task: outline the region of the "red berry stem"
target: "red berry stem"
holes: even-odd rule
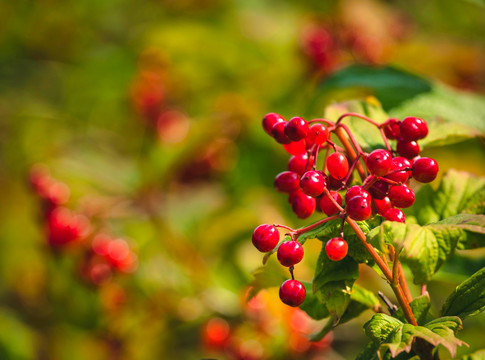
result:
[[[326,222],[340,218],[339,217],[339,215],[333,215],[335,216],[331,216],[318,221],[308,226],[296,230],[292,233],[296,238],[302,234],[311,230],[317,227]]]
[[[347,117],[356,117],[364,120],[379,128],[380,126],[380,124],[369,118],[361,114],[351,112],[343,114],[339,117],[336,123],[336,125],[339,125],[344,118]]]
[[[334,128],[335,127],[335,123],[334,122],[327,119],[321,118],[316,118],[318,119],[313,119],[309,121],[308,122],[309,125],[314,123],[318,123],[321,122],[326,124],[327,126],[328,124],[329,131],[331,131],[330,128]]]
[[[357,152],[359,154],[364,154],[364,153],[361,148],[350,129],[344,124],[338,124],[337,128],[339,128],[339,127],[344,129]]]
[[[383,127],[384,124],[380,124],[369,118],[363,115],[356,113],[348,113],[341,115],[338,119],[335,125],[340,125],[341,121],[346,117],[350,117],[350,116],[359,118],[364,120],[370,123],[378,128],[384,141],[387,150],[391,152],[392,150],[387,137],[384,132]]]
[[[331,194],[329,190],[326,188],[324,188],[324,193],[325,195],[332,203],[341,213],[345,211],[342,207],[334,198]],[[340,217],[340,215],[336,216],[339,217]]]
[[[409,305],[409,301],[405,295],[401,286],[401,280],[406,281],[404,277],[398,281],[394,281],[393,275],[387,263],[378,255],[376,251],[371,244],[367,243],[365,235],[355,221],[348,217],[345,219],[354,231],[359,239],[373,259],[391,285],[391,287],[403,311],[407,321],[413,325],[417,326],[416,320]]]
[[[343,185],[337,190],[339,191],[347,187],[348,187],[348,182],[356,166],[359,162],[359,160],[361,157],[361,155],[359,153],[356,158],[353,161],[346,176],[343,180]]]
[[[292,280],[295,280],[294,275],[294,267],[293,265],[289,267],[289,271],[291,275]]]
[[[294,232],[295,230],[285,225],[277,224],[273,224],[274,227],[278,227],[286,229],[290,231],[290,232]]]
[[[402,183],[400,182],[395,181],[387,178],[385,177],[377,177],[376,180],[377,182],[377,180],[387,183],[391,185],[402,185]],[[400,171],[402,171],[401,169]]]
[[[340,127],[339,127],[335,129],[335,133],[346,150],[350,157],[352,162],[354,161],[357,156],[357,155],[354,149],[348,140]],[[362,181],[366,178],[365,171],[361,164],[357,162],[356,166],[357,170],[358,171]]]

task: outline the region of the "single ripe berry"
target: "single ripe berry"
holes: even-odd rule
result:
[[[405,215],[400,209],[394,208],[390,208],[383,215],[385,219],[391,221],[400,222],[404,223],[405,221]]]
[[[297,307],[303,303],[306,295],[306,291],[304,286],[300,281],[290,279],[285,281],[281,286],[279,290],[279,296],[282,302],[287,305],[294,307]]]
[[[286,122],[276,122],[271,129],[271,134],[276,141],[281,144],[287,144],[291,143],[291,141],[285,134],[285,130],[284,132]]]
[[[348,203],[350,199],[356,196],[361,196],[365,198],[370,200],[370,195],[363,187],[358,185],[354,185],[348,189],[345,195],[345,202]]]
[[[398,154],[408,159],[412,159],[418,155],[419,155],[420,149],[419,144],[415,141],[398,140],[396,147]]]
[[[389,198],[390,197],[386,197],[381,200],[377,199],[372,199],[372,204],[375,212],[383,216],[386,212],[388,210],[392,208],[392,204]]]
[[[307,122],[303,118],[299,117],[293,117],[286,123],[284,131],[286,136],[292,141],[298,141],[304,139],[307,135],[309,131],[309,127]]]
[[[262,224],[257,227],[254,231],[252,237],[252,242],[255,247],[261,252],[269,252],[275,248],[279,241],[279,234],[278,230],[274,226],[266,224]]]
[[[349,216],[353,219],[357,221],[361,221],[369,219],[372,214],[371,202],[371,198],[365,198],[360,195],[358,195],[351,198],[346,204],[346,209]]]
[[[415,199],[415,194],[410,188],[405,185],[398,186],[392,186],[390,187],[388,195],[392,203],[396,207],[401,208],[405,208],[409,207],[414,203]]]
[[[327,188],[330,190],[339,190],[343,187],[344,183],[343,180],[341,180],[337,179],[330,175],[327,178]]]
[[[399,119],[391,118],[387,120],[383,129],[386,136],[390,139],[396,139],[400,137],[400,123],[402,123],[398,120]]]
[[[344,178],[347,174],[349,170],[349,164],[347,159],[342,153],[335,152],[330,155],[327,159],[326,163],[329,174],[335,178],[340,180]]]
[[[409,160],[403,157],[396,157],[394,158],[393,159],[393,166],[392,170],[390,174],[386,175],[386,179],[387,178],[396,182],[399,182],[403,183],[407,181],[409,177],[410,173],[409,171],[395,171],[401,169],[410,168],[411,164]]]
[[[306,153],[306,145],[305,139],[300,140],[295,142],[291,142],[287,144],[283,144],[283,147],[289,154],[294,155],[298,155],[304,153]]]
[[[328,197],[325,194],[320,198],[319,203],[321,211],[325,213],[328,217],[329,216],[339,213],[339,210]],[[330,191],[330,194],[335,201],[341,206],[342,206],[342,200],[341,196],[338,192],[334,191]]]
[[[304,219],[310,217],[314,212],[316,208],[316,199],[310,196],[306,195],[301,191],[290,194],[289,200],[292,206],[293,211],[299,218]]]
[[[321,145],[327,141],[329,134],[328,130],[324,125],[317,123],[310,126],[309,131],[307,137],[307,143]]]
[[[300,183],[300,188],[306,195],[315,197],[322,194],[326,185],[326,180],[323,173],[319,171],[311,170],[306,172],[301,178]]]
[[[386,150],[378,149],[371,152],[366,159],[366,163],[367,167],[372,174],[378,176],[384,176],[392,169],[393,165],[392,155]]]
[[[412,176],[418,181],[423,183],[427,183],[433,181],[436,177],[439,170],[438,164],[434,159],[430,158],[423,157],[415,160],[412,166]]]
[[[377,181],[369,188],[369,192],[372,198],[381,200],[385,198],[387,196],[389,185],[388,183],[381,181]]]
[[[304,255],[304,251],[302,245],[296,241],[292,240],[288,241],[282,243],[279,247],[277,253],[277,257],[281,265],[289,267],[294,265],[300,262]]]
[[[277,191],[285,193],[291,193],[299,190],[299,184],[300,178],[298,174],[294,172],[289,171],[285,171],[280,173],[276,176],[274,181],[274,185]]]
[[[348,246],[347,242],[343,239],[339,237],[335,237],[328,240],[325,246],[325,250],[327,255],[330,260],[335,261],[339,261],[343,259],[347,254],[348,250]]]
[[[404,140],[409,141],[413,141],[421,139],[427,136],[428,132],[428,128],[426,122],[422,119],[414,117],[407,117],[400,123],[400,135]]]
[[[296,173],[301,176],[305,173],[307,169],[311,168],[313,164],[313,158],[308,156],[307,152],[303,152],[303,153],[296,155],[291,156],[288,162],[288,170]]]
[[[264,130],[268,135],[272,136],[272,128],[276,123],[281,122],[286,122],[286,120],[280,115],[276,113],[267,113],[263,118],[262,124]]]

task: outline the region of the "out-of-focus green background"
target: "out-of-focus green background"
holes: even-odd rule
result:
[[[355,355],[366,342],[361,326],[369,314],[355,324],[344,325],[318,346],[311,346],[303,337],[314,329],[312,323],[300,313],[280,304],[275,288],[263,292],[248,305],[244,300],[255,270],[261,263],[262,255],[253,248],[250,239],[253,228],[262,223],[284,223],[295,227],[309,222],[295,219],[284,198],[272,189],[273,176],[286,169],[287,153],[261,130],[261,116],[274,111],[286,116],[322,117],[325,106],[332,102],[370,95],[377,97],[390,113],[435,117],[442,108],[439,104],[413,113],[412,99],[436,86],[447,111],[459,119],[462,108],[471,113],[484,110],[482,96],[485,89],[485,4],[479,0],[390,1],[362,0],[285,2],[265,0],[156,0],[139,1],[117,0],[3,0],[0,7],[0,359],[231,359],[347,359]],[[80,243],[57,252],[48,247],[40,200],[29,186],[29,172],[34,164],[44,164],[54,178],[70,187],[71,195],[66,207],[87,217],[91,223],[88,236]],[[100,231],[125,240],[138,258],[137,269],[127,274],[116,272],[110,280],[96,286],[80,274],[80,265],[93,237]],[[483,143],[476,139],[425,149],[425,154],[436,157],[443,171],[452,167],[485,175]],[[470,352],[483,344],[484,316],[467,321],[462,337],[471,344]],[[320,244],[316,241],[305,244],[305,260],[298,270],[299,277],[310,282]],[[322,28],[334,40],[322,61],[315,61],[311,38]],[[431,291],[448,293],[463,277],[444,274],[429,286]],[[470,102],[450,106],[454,87]],[[398,69],[400,76],[386,78],[385,65]],[[456,263],[471,272],[478,264],[465,260]],[[277,262],[273,263],[275,277],[287,276]],[[364,272],[364,281],[377,282],[375,275]],[[362,74],[355,78],[345,70],[350,66]],[[338,86],[324,88],[328,78]]]

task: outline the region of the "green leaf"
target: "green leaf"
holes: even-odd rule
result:
[[[424,326],[415,326],[404,323],[397,319],[381,313],[376,315],[364,325],[366,335],[372,339],[376,345],[380,345],[378,350],[380,358],[383,358],[388,351],[393,358],[404,352],[410,353],[411,351],[414,339],[418,337],[435,346],[442,345],[447,349],[453,357],[456,355],[456,347],[466,344],[455,337],[455,333],[462,328],[461,319],[455,316],[439,318],[430,322]]]
[[[485,309],[485,268],[482,268],[458,286],[452,294],[448,297],[443,306],[441,312],[443,316],[450,315],[455,315],[463,319],[469,316],[477,315]]]
[[[381,101],[384,109],[388,110],[401,104],[405,101],[413,98],[420,94],[426,93],[432,90],[432,86],[427,80],[402,70],[390,67],[370,67],[362,65],[352,65],[333,74],[323,82],[317,91],[317,97],[314,98],[313,105],[334,99],[339,97],[338,93],[344,91],[348,94],[350,91],[353,98],[361,98],[369,95],[373,95]]]
[[[419,326],[420,325],[426,323],[428,317],[428,313],[431,306],[430,299],[428,295],[422,295],[412,300],[409,304]],[[406,320],[403,311],[400,307],[393,315],[395,317],[404,323]]]
[[[321,303],[311,290],[312,283],[307,282],[302,282],[307,290],[305,300],[301,306],[300,304],[300,309],[306,312],[312,319],[316,320],[320,320],[326,318],[330,315],[325,304]]]
[[[461,235],[461,230],[453,226],[433,224],[425,226],[421,226],[416,224],[407,224],[385,221],[380,228],[380,233],[374,232],[369,237],[369,241],[373,243],[378,243],[381,237],[387,242],[402,250],[400,254],[400,259],[407,264],[408,264],[413,274],[415,283],[420,284],[428,282],[432,276],[451,255],[457,246],[458,240]]]
[[[337,323],[334,318],[330,319],[324,327],[318,332],[310,336],[311,341],[319,341],[330,331],[337,326],[342,324],[355,318],[366,310],[371,309],[376,310],[380,308],[380,304],[378,298],[370,291],[354,283],[350,297],[350,301]]]
[[[480,215],[462,214],[453,216],[438,222],[436,225],[447,225],[459,229],[461,231],[457,248],[461,250],[464,249],[473,249],[485,246],[485,215]]]
[[[473,214],[482,213],[485,209],[485,177],[478,177],[466,172],[450,170],[443,176],[440,186],[434,191],[430,185],[423,185],[416,193],[416,201],[412,209],[411,214],[417,218],[418,223],[424,225],[429,223],[436,222],[457,214],[464,213]]]
[[[482,96],[452,89],[453,88],[442,85],[433,85],[431,91],[418,94],[412,99],[410,99],[390,111],[390,115],[394,117],[402,118],[410,114],[428,120],[439,118],[437,123],[441,132],[450,123],[460,124],[477,130],[482,133],[485,132],[485,98]],[[434,140],[432,138],[423,142],[429,141],[431,145]]]

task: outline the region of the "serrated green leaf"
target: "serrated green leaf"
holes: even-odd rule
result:
[[[430,185],[423,185],[416,193],[416,201],[410,214],[415,216],[419,224],[423,225],[442,220],[451,216],[463,213],[474,214],[481,213],[485,208],[485,177],[478,177],[466,172],[458,171],[452,169],[445,174],[437,190],[433,190]]]
[[[419,326],[420,325],[426,323],[428,318],[428,313],[431,306],[430,299],[428,295],[422,295],[412,300],[409,304]],[[403,311],[400,307],[393,315],[395,317],[403,322],[406,321]]]
[[[461,230],[452,225],[438,224],[431,224],[426,226],[422,226],[415,224],[407,224],[385,221],[380,228],[381,233],[373,233],[369,241],[377,242],[382,236],[387,243],[392,244],[399,249],[402,249],[400,259],[407,264],[408,264],[413,274],[415,283],[419,284],[428,282],[432,276],[453,253],[457,245],[459,238],[462,234]]]
[[[366,335],[372,339],[376,345],[380,345],[378,350],[380,358],[383,358],[388,351],[393,358],[404,352],[410,353],[415,338],[420,338],[435,346],[442,345],[447,349],[453,357],[456,355],[456,347],[466,344],[455,337],[455,333],[462,327],[460,318],[454,316],[441,318],[434,320],[423,326],[415,326],[403,323],[399,320],[384,314],[377,314],[364,325]]]
[[[367,308],[372,309],[376,309],[380,307],[380,302],[376,295],[372,292],[357,284],[354,284],[351,295],[351,300],[358,302],[366,306]]]
[[[469,316],[476,315],[484,310],[485,310],[485,268],[482,268],[458,286],[452,294],[448,297],[443,306],[441,312],[443,316],[454,315],[464,319]]]
[[[460,214],[458,215],[452,216],[435,224],[444,225],[449,225],[457,228],[461,230],[461,236],[460,236],[457,248],[460,249],[473,249],[485,246],[485,215]]]

